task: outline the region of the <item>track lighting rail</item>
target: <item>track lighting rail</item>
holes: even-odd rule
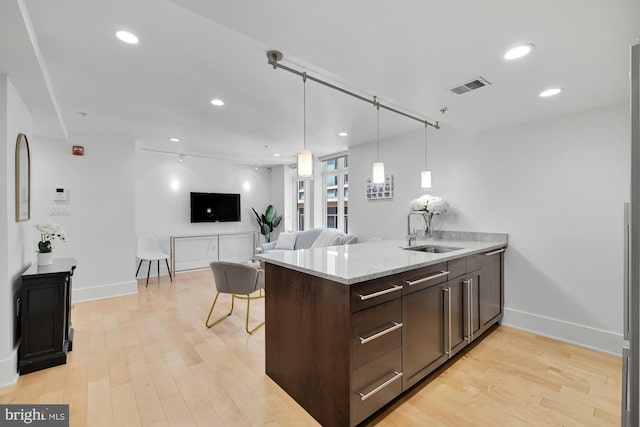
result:
[[[371,99],[360,95],[313,76],[305,72],[300,71],[282,64],[278,61],[282,60],[283,56],[281,52],[274,50],[267,51],[268,64],[273,66],[274,69],[280,68],[281,69],[297,75],[301,77],[305,80],[307,79],[315,82],[353,97],[370,104],[378,108],[382,108],[386,110],[403,116],[417,121],[426,126],[430,126],[440,130],[439,121],[432,122],[407,113],[386,105],[377,100],[375,96]]]

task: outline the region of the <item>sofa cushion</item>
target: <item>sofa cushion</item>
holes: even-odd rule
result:
[[[340,245],[341,241],[341,237],[343,233],[337,230],[333,229],[324,229],[315,240],[311,246],[310,249],[323,247]]]
[[[298,232],[294,249],[298,250],[299,249],[309,249],[320,234],[324,230],[321,228],[317,228]]]
[[[297,233],[291,232],[281,232],[276,242],[275,249],[282,249],[293,250],[295,246],[297,238]]]
[[[357,239],[358,240],[356,236],[348,234],[343,234],[342,237],[340,244],[342,245],[346,245],[353,244],[357,243]]]

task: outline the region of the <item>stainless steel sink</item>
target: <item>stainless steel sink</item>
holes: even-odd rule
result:
[[[405,247],[402,249],[408,250],[425,252],[432,253],[445,253],[458,250],[463,249],[458,247],[451,247],[432,245],[421,245],[423,246]]]

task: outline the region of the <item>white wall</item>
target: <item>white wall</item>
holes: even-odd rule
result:
[[[162,247],[169,252],[169,235],[184,235],[255,231],[259,230],[252,207],[259,213],[263,212],[271,201],[269,170],[262,167],[257,170],[253,166],[197,157],[187,157],[181,163],[176,156],[143,151],[135,151],[135,221],[137,234],[153,233],[157,236]],[[190,192],[241,193],[241,222],[205,223],[190,223]],[[176,246],[176,270],[207,267],[209,262],[217,258],[217,243],[215,239],[204,239],[200,240],[179,241]],[[250,237],[234,237],[221,241],[221,259],[235,261],[251,258],[253,250],[253,243]],[[146,276],[146,262],[138,277]],[[166,274],[166,266],[161,266],[161,275]],[[133,266],[135,256],[130,259]],[[151,273],[156,269],[154,264]]]
[[[31,147],[32,170],[32,223],[50,220],[63,226],[67,233],[67,241],[54,247],[55,257],[74,257],[79,262],[74,274],[72,299],[76,302],[105,298],[137,292],[132,259],[135,255],[134,204],[134,147],[132,140],[71,134],[68,141],[35,137]],[[71,216],[50,216],[50,207],[68,206],[71,210]],[[64,202],[54,202],[54,190],[59,187],[67,188],[68,200]],[[85,146],[85,156],[72,155],[72,144]],[[35,250],[39,236],[34,232],[31,247],[35,263]]]
[[[14,291],[19,284],[20,275],[29,267],[31,259],[29,242],[31,221],[15,222],[15,149],[18,133],[24,133],[32,142],[32,116],[8,77],[0,74],[0,139],[4,148],[0,152],[0,163],[5,171],[0,190],[0,200],[5,201],[4,208],[0,210],[0,366],[0,388],[13,384],[17,381],[17,349],[14,345],[14,320],[15,316],[14,305]]]
[[[286,224],[291,222],[292,208],[292,203],[287,204],[287,200],[291,201],[291,196],[287,199],[286,194],[292,194],[292,182],[287,173],[290,169],[288,166],[274,166],[270,168],[269,192],[270,196],[269,203],[273,205],[276,209],[276,215],[282,215],[281,225],[272,233],[271,241],[275,241],[281,231],[285,230]],[[260,212],[258,208],[255,209]]]
[[[552,337],[613,353],[620,353],[622,312],[623,203],[629,199],[629,113],[626,104],[576,115],[488,132],[477,136],[467,135],[445,126],[440,130],[429,130],[429,167],[433,172],[432,194],[444,197],[452,206],[451,212],[438,220],[437,229],[500,232],[509,232],[509,248],[505,257],[505,323]],[[350,212],[352,232],[362,239],[372,236],[396,237],[405,236],[408,201],[422,194],[419,184],[419,173],[424,164],[422,131],[384,142],[380,152],[386,171],[394,175],[394,197],[392,201],[366,201],[362,189],[375,155],[375,145],[358,146],[350,151]]]

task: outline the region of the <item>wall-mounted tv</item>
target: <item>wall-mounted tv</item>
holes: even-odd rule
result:
[[[240,206],[240,194],[220,193],[210,193],[190,192],[190,215],[191,223],[208,222],[224,222],[241,221]]]

